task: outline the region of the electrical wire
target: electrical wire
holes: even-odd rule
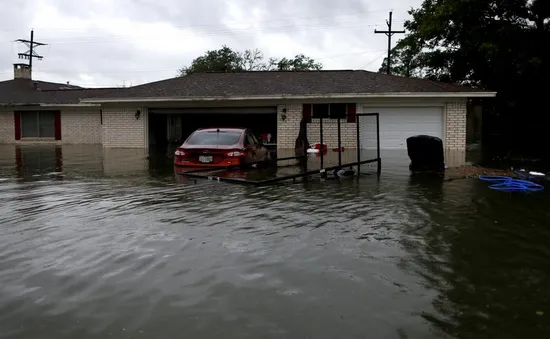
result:
[[[132,73],[165,72],[177,72],[180,68],[176,69],[129,69],[107,70],[102,70],[84,71],[80,73],[88,74],[113,74]],[[374,51],[365,51],[354,53],[350,53],[334,55],[320,58],[315,58],[315,60],[319,61],[351,56],[356,55],[360,55],[377,52],[381,52],[383,50],[376,50]],[[65,74],[72,74],[76,72],[73,70],[62,69],[58,70],[48,69],[38,69],[34,72],[52,73]],[[385,51],[384,53],[378,56],[366,64],[368,65],[378,60],[380,56],[385,55]],[[4,72],[0,72],[0,74],[11,74],[13,71],[6,71]]]
[[[373,27],[379,27],[383,24],[366,24],[363,22],[350,22],[346,24],[339,23],[315,25],[297,25],[275,26],[270,26],[254,28],[234,29],[223,29],[205,32],[199,31],[178,32],[177,37],[196,36],[206,37],[223,36],[244,36],[258,33],[269,34],[274,34],[292,32],[301,32],[323,30],[328,28],[335,29],[355,29]],[[52,39],[46,37],[40,39],[51,45],[70,44],[88,44],[107,43],[124,41],[128,42],[130,41],[141,40],[147,37],[152,37],[142,34],[137,35],[113,35],[99,36],[54,38]],[[173,36],[166,37],[156,36],[154,40],[162,42],[163,40],[173,42],[174,38]],[[13,41],[1,41],[0,43],[13,43]],[[374,32],[365,32],[365,35],[369,35],[374,34]]]
[[[238,20],[238,23],[243,24],[248,24],[277,23],[275,22],[285,23],[295,21],[304,21],[308,20],[310,21],[318,19],[334,19],[338,17],[351,16],[364,16],[370,14],[379,13],[387,10],[385,9],[377,9],[379,10],[359,11],[350,12],[348,13],[334,14],[323,16],[290,17],[288,16],[284,19],[271,18],[266,20],[246,21]],[[96,28],[94,29],[87,28],[83,29],[73,28],[57,28],[33,27],[34,30],[44,31],[59,32],[103,31],[103,29]],[[191,25],[178,25],[170,24],[170,27],[181,29],[196,29],[212,27],[224,27],[225,25],[218,23],[209,23],[211,24]],[[10,29],[2,28],[0,32],[16,31],[16,29]],[[400,21],[393,21],[396,22],[404,22],[404,20]],[[232,23],[235,21],[229,21]]]

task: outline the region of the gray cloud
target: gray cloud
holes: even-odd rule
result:
[[[341,2],[325,0],[288,0],[284,1],[262,0],[206,0],[200,1],[150,0],[85,1],[63,0],[0,0],[0,80],[11,79],[12,65],[18,48],[24,49],[8,41],[28,37],[30,28],[34,27],[36,39],[52,44],[39,50],[46,58],[36,64],[34,75],[42,80],[69,82],[86,86],[137,84],[175,76],[177,70],[208,49],[215,49],[225,44],[235,49],[260,48],[267,57],[289,57],[299,53],[304,53],[322,62],[326,68],[358,68],[377,69],[383,57],[386,44],[385,36],[372,34],[376,24],[383,24],[389,10],[393,7],[396,29],[400,27],[409,7],[419,5],[422,1],[388,0],[383,3],[372,0],[349,0]]]

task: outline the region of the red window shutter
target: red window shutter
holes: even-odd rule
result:
[[[302,116],[308,123],[311,122],[312,118],[312,105],[310,104],[303,104],[303,107]]]
[[[21,140],[21,124],[20,113],[18,112],[14,112],[14,116],[15,140]]]
[[[56,111],[55,114],[55,140],[61,140],[61,113],[60,111]]]
[[[356,104],[354,103],[350,103],[352,104],[347,104],[347,122],[351,123],[355,123],[356,121]]]

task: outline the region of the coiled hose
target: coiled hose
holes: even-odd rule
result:
[[[479,179],[483,181],[492,182],[493,184],[489,186],[490,189],[502,191],[541,191],[545,188],[542,185],[526,180],[515,179],[511,177],[505,176],[490,176],[480,175]]]

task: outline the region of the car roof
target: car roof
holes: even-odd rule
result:
[[[247,130],[246,128],[224,128],[221,127],[217,128],[200,128],[196,130],[199,131],[219,131],[230,131],[243,132]]]

